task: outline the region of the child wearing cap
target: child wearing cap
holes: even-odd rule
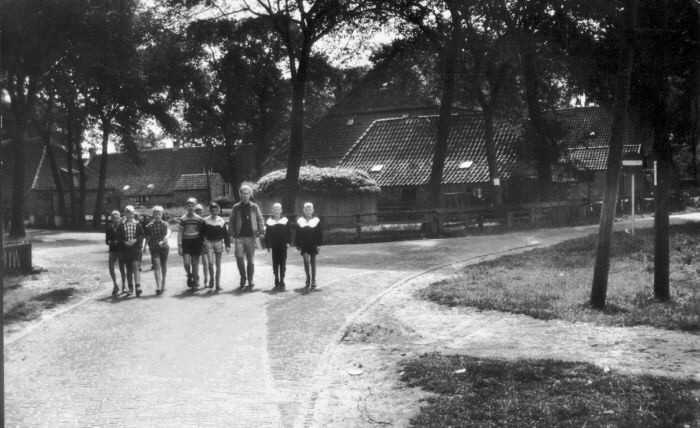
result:
[[[113,282],[113,288],[112,295],[117,296],[119,292],[119,288],[116,280],[115,265],[118,264],[121,278],[121,284],[122,292],[126,293],[126,285],[125,266],[121,259],[121,251],[122,243],[119,237],[119,231],[121,223],[121,216],[118,210],[114,210],[111,214],[109,223],[106,225],[105,236],[106,243],[109,251],[108,262],[110,276]]]
[[[203,219],[194,212],[197,202],[195,198],[189,198],[185,204],[187,212],[179,220],[178,247],[178,254],[182,256],[185,269],[187,273],[187,286],[192,289],[199,287],[199,277],[198,273],[199,265],[199,258],[201,254],[203,243],[203,229],[204,223]]]
[[[139,264],[141,250],[144,237],[144,233],[140,223],[135,218],[135,208],[129,204],[125,209],[126,220],[120,225],[119,236],[122,245],[121,254],[126,267],[128,290],[127,294],[131,294],[134,290],[134,284],[137,297],[141,295]]]
[[[290,231],[287,217],[282,217],[282,205],[279,203],[274,203],[272,207],[272,216],[266,220],[265,239],[265,245],[268,251],[272,252],[273,273],[275,278],[274,289],[281,291],[285,289],[285,282],[284,282],[286,267],[287,251],[287,247],[290,242]]]
[[[303,216],[297,220],[296,244],[295,246],[299,249],[303,259],[306,276],[305,289],[312,290],[316,288],[316,256],[318,253],[318,248],[321,244],[322,240],[322,235],[320,223],[320,219],[314,215],[314,205],[310,202],[306,202],[303,207]]]
[[[204,228],[205,246],[206,250],[204,254],[205,264],[208,268],[209,272],[209,281],[208,288],[214,288],[215,283],[215,291],[220,291],[221,257],[225,247],[227,254],[230,250],[230,239],[225,220],[219,215],[220,211],[220,206],[215,202],[211,202],[209,206],[210,215],[204,219]]]
[[[153,269],[156,283],[156,294],[159,295],[165,290],[165,281],[167,270],[167,261],[169,253],[168,239],[171,233],[168,223],[163,218],[164,209],[160,206],[153,206],[153,219],[145,226],[145,235],[151,256],[152,268]]]

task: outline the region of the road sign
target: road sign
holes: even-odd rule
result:
[[[642,167],[643,163],[642,159],[626,159],[622,161],[622,165],[625,167]]]
[[[642,156],[636,153],[627,153],[623,156],[622,165],[625,169],[640,169],[643,165],[643,160]]]

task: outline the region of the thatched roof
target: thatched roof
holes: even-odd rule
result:
[[[299,178],[300,190],[305,191],[319,193],[371,193],[381,191],[375,180],[372,179],[367,172],[361,170],[348,168],[323,168],[311,166],[305,166],[300,169]],[[284,191],[285,180],[286,176],[286,169],[281,169],[269,173],[259,179],[257,183],[257,192],[262,193],[271,193]]]

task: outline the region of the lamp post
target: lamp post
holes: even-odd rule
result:
[[[4,206],[2,193],[3,183],[0,181],[0,306],[4,307],[4,288],[5,266],[4,233]],[[6,89],[0,90],[0,145],[2,145],[2,140],[6,132],[6,127],[5,112],[9,110],[11,103],[11,97]],[[0,412],[0,426],[4,426],[4,396],[4,363],[0,372],[0,397],[2,397],[2,412]],[[0,359],[4,360],[4,333],[0,337]],[[5,159],[0,158],[0,177],[2,177],[5,168],[7,167]]]

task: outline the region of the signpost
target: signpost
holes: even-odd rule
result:
[[[629,153],[624,156],[622,163],[623,169],[631,175],[631,187],[630,191],[631,195],[631,221],[632,219],[631,233],[634,234],[635,232],[635,181],[636,173],[641,170],[643,163],[643,159],[639,154],[633,153]]]

